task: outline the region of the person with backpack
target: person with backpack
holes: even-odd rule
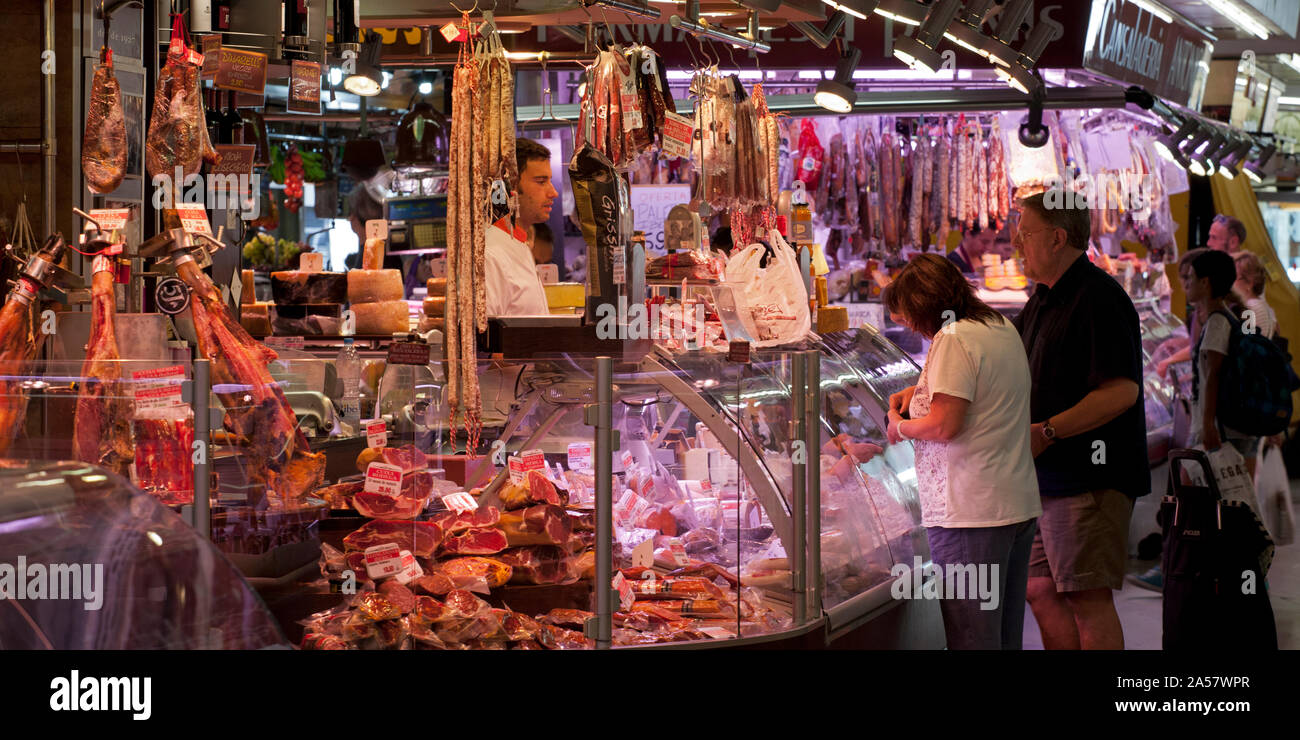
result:
[[[1264,295],[1267,277],[1261,261],[1255,254],[1248,252],[1238,252],[1234,257],[1237,279],[1233,286],[1233,291],[1245,310],[1253,312],[1253,324],[1260,335],[1273,340],[1277,332],[1277,323],[1276,314],[1266,301]]]

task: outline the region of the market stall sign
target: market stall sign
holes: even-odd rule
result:
[[[665,249],[665,232],[668,216],[675,206],[690,202],[690,184],[674,184],[672,185],[634,185],[630,187],[635,229],[644,232],[646,254],[662,254]]]
[[[419,342],[392,342],[389,346],[386,362],[390,365],[429,365],[430,345]]]
[[[1195,110],[1199,109],[1208,76],[1208,67],[1215,39],[1199,29],[1176,19],[1167,23],[1129,0],[1094,0],[1082,64],[1086,69],[1141,87],[1162,98]]]
[[[182,280],[174,277],[168,277],[158,281],[155,290],[155,301],[161,312],[170,316],[178,315],[187,309],[190,303],[190,293],[188,288]]]
[[[102,231],[109,232],[124,229],[126,224],[130,219],[132,209],[126,208],[121,209],[93,209],[89,211],[90,215],[95,219]]]
[[[215,175],[251,175],[254,167],[256,152],[256,145],[251,145],[220,144],[214,146],[220,158],[217,164],[211,166],[209,173]]]
[[[317,115],[321,114],[321,63],[293,59],[291,63],[290,83],[286,108],[289,112]]]
[[[215,84],[217,88],[260,95],[264,95],[265,89],[268,59],[266,54],[222,47],[218,52],[219,58],[217,71],[215,75]]]
[[[202,79],[213,79],[216,75],[219,67],[221,43],[221,34],[212,34],[202,37],[201,46],[204,59],[200,74]]]

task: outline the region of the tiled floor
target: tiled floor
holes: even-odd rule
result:
[[[1300,649],[1300,542],[1285,546],[1277,547],[1267,581],[1281,649]],[[1159,593],[1139,588],[1126,581],[1122,590],[1115,593],[1115,604],[1123,626],[1126,650],[1160,650],[1162,634],[1162,599]],[[1147,533],[1156,531],[1155,516],[1164,487],[1162,482],[1152,494],[1139,499],[1134,511],[1130,539],[1135,542]],[[1024,649],[1042,649],[1041,635],[1030,609],[1025,610]],[[1130,558],[1129,573],[1143,573],[1157,562]],[[1300,510],[1300,479],[1292,479],[1292,503]]]

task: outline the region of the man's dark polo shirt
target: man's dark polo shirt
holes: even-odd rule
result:
[[[1072,407],[1104,381],[1113,378],[1128,378],[1139,386],[1137,403],[1101,427],[1051,444],[1035,461],[1042,496],[1065,496],[1101,489],[1116,489],[1134,498],[1151,492],[1147,454],[1139,318],[1130,298],[1113,278],[1081,255],[1051,288],[1040,284],[1014,322],[1024,342],[1031,373],[1031,422],[1040,423]],[[1103,453],[1095,442],[1104,442],[1104,463],[1094,463]]]

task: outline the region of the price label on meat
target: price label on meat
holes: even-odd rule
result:
[[[589,469],[591,465],[592,447],[591,443],[585,442],[569,443],[567,453],[567,461],[569,469],[575,471]]]
[[[691,146],[694,134],[694,125],[692,120],[670,111],[665,111],[665,120],[662,131],[662,152],[669,157],[678,157],[685,158],[691,156]]]
[[[527,478],[528,472],[534,470],[542,471],[545,467],[544,453],[540,450],[525,451],[521,456],[511,456],[507,461],[511,483],[522,484]]]
[[[673,538],[669,545],[669,549],[674,562],[680,567],[685,567],[689,562],[684,546],[680,539]]]
[[[268,59],[266,54],[257,52],[233,49],[224,47],[219,50],[218,68],[214,80],[217,88],[261,95],[264,94]]]
[[[635,77],[630,75],[623,82],[620,95],[623,114],[623,125],[624,131],[633,131],[644,126],[643,118],[640,103],[640,97],[636,89]]]
[[[611,582],[611,586],[618,592],[620,601],[621,609],[624,611],[630,609],[635,602],[635,593],[632,586],[623,575],[621,571],[615,574]]]
[[[441,500],[448,509],[456,513],[464,513],[478,510],[478,506],[476,501],[472,495],[464,491],[460,491],[443,496]]]
[[[406,584],[423,576],[423,572],[415,557],[410,551],[402,550],[400,554],[400,570],[394,577],[399,583]]]
[[[89,213],[96,220],[103,231],[110,231],[123,229],[130,219],[131,213],[131,209],[92,209]]]
[[[167,277],[158,282],[155,289],[155,300],[160,312],[170,316],[174,316],[179,314],[189,307],[190,299],[189,289],[184,282],[177,278]]]
[[[397,575],[402,569],[402,552],[397,544],[389,543],[370,547],[363,552],[368,576],[372,579],[377,579]]]
[[[386,425],[384,421],[379,419],[373,419],[363,422],[366,431],[368,447],[372,449],[379,449],[385,447],[387,443],[387,438]]]
[[[137,409],[170,407],[182,404],[182,384],[186,377],[184,366],[178,365],[155,369],[132,372],[133,390]]]
[[[394,342],[389,345],[387,364],[392,365],[429,365],[430,345],[418,342]]]
[[[377,462],[371,462],[367,468],[364,491],[395,497],[399,495],[401,490],[402,468],[389,464]]]
[[[202,203],[176,203],[176,212],[181,224],[182,229],[189,233],[212,235],[207,212]]]

